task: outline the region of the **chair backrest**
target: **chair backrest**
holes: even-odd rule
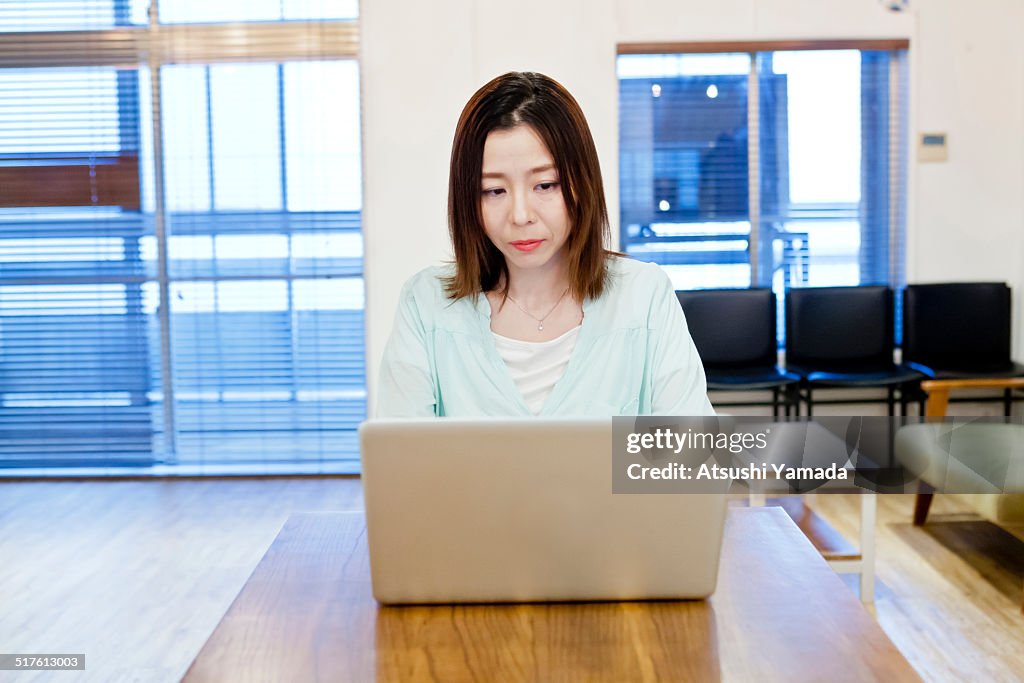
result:
[[[1011,365],[1011,291],[1005,283],[987,282],[920,284],[907,286],[903,295],[903,359],[937,369],[954,370],[991,370]]]
[[[704,364],[709,367],[773,366],[777,363],[776,322],[776,296],[770,289],[755,288],[751,289],[723,289],[688,291],[676,291],[677,297],[684,311],[690,333]]]
[[[786,363],[793,366],[857,370],[892,365],[894,344],[893,291],[887,286],[795,288],[786,293]]]

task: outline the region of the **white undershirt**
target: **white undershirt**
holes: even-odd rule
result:
[[[531,412],[535,415],[539,413],[558,380],[563,376],[576,343],[581,326],[577,326],[555,339],[543,342],[531,342],[512,339],[493,333],[497,349],[508,368],[513,379]]]

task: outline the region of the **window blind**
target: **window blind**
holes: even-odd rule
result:
[[[352,36],[351,24],[332,19],[355,14],[352,2],[275,2],[272,16],[264,3],[194,3],[163,0],[160,11],[183,22],[211,20],[203,5],[216,5],[234,21],[271,22],[252,31],[214,24],[165,28],[147,53],[146,3],[112,1],[11,3],[0,4],[0,31],[17,32],[20,49],[0,50],[0,472],[53,472],[246,473],[353,471],[358,464],[355,428],[365,415],[358,77],[353,40],[304,40],[304,36]],[[133,54],[137,67],[124,68],[125,53]]]
[[[170,320],[178,462],[228,462],[256,457],[260,462],[275,464],[356,455],[355,429],[365,416],[365,372],[362,349],[363,328],[362,247],[359,219],[358,77],[355,62],[312,61],[288,64],[238,64],[170,66],[163,69],[165,164],[167,183]]]
[[[76,31],[102,29],[146,23],[146,11],[150,0],[3,0],[0,4],[0,32],[13,32]]]
[[[150,358],[146,332],[149,322],[141,303],[146,277],[137,248],[147,229],[139,211],[138,148],[137,70],[119,70],[108,67],[0,69],[0,399],[0,461],[6,466],[70,466],[93,461],[122,465],[145,465],[153,462],[153,422],[147,393]]]
[[[760,49],[746,53],[650,55],[634,54],[619,56],[622,249],[638,257],[664,264],[678,289],[757,286],[774,288],[780,300],[788,287],[904,283],[903,244],[905,231],[906,49],[838,49],[771,51]],[[666,164],[664,158],[680,159],[682,147],[698,162]]]
[[[748,134],[748,77],[751,59],[748,54],[620,56],[620,160],[623,250],[635,257],[664,265],[678,289],[692,289],[714,280],[726,286],[746,286],[751,279],[747,247],[750,240]]]
[[[358,15],[358,0],[218,0],[214,3],[207,0],[159,0],[159,15],[161,23],[259,22],[272,22],[290,20],[323,20],[356,19]]]

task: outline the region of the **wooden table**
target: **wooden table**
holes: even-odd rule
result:
[[[372,599],[364,519],[360,513],[307,513],[292,515],[187,672],[184,681],[506,681],[529,680],[574,681],[732,680],[739,681],[887,681],[920,680],[903,656],[780,508],[729,509],[718,590],[709,601],[381,607]]]

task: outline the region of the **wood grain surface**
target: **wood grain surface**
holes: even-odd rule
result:
[[[360,513],[304,513],[292,515],[186,674],[185,681],[346,681],[707,680],[812,681],[919,680],[912,667],[781,509],[730,509],[717,592],[707,601],[381,607],[372,599],[364,519]]]

